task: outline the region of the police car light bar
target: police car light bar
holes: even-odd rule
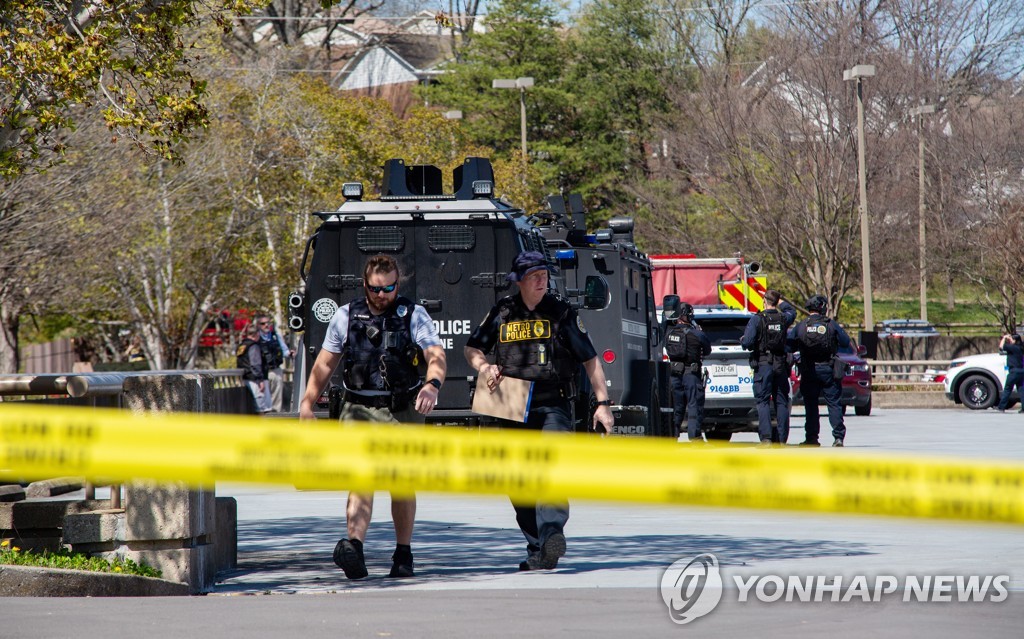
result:
[[[489,198],[493,196],[494,188],[493,182],[486,180],[474,180],[472,186],[474,197],[485,197]]]
[[[353,183],[344,183],[342,189],[342,194],[346,201],[358,201],[362,199],[363,195],[363,186],[361,182],[357,182]]]

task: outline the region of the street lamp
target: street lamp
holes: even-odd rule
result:
[[[520,105],[521,145],[524,162],[527,156],[526,125],[526,117],[525,94],[526,89],[534,86],[534,77],[520,77],[516,79],[494,79],[492,82],[492,88],[501,89],[520,89]]]
[[[844,81],[856,81],[857,101],[858,161],[859,194],[862,249],[862,263],[864,298],[864,331],[873,332],[874,328],[870,266],[869,232],[866,187],[866,180],[863,101],[862,78],[875,76],[875,65],[857,65],[845,71],[843,77]]]
[[[917,118],[917,128],[919,164],[919,265],[920,291],[920,316],[923,321],[927,321],[927,287],[926,264],[926,241],[925,218],[926,211],[925,194],[925,143],[923,133],[923,116],[936,113],[937,107],[933,104],[928,104],[911,109],[910,115]]]

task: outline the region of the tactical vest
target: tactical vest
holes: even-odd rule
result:
[[[409,299],[399,296],[392,308],[380,315],[372,315],[365,297],[349,303],[349,321],[346,343],[343,355],[345,386],[352,391],[371,390],[404,393],[416,387],[420,381],[416,368],[417,351],[411,330],[411,319],[415,304]]]
[[[269,369],[277,368],[282,366],[284,361],[283,352],[276,330],[270,334],[270,340],[260,338],[260,347],[263,355],[263,359]]]
[[[577,364],[570,351],[563,346],[557,338],[561,324],[571,308],[565,301],[547,295],[532,312],[512,297],[505,297],[497,303],[500,322],[497,343],[495,349],[496,362],[502,369],[503,375],[531,381],[546,382],[569,382],[574,379],[577,369]]]
[[[243,379],[251,381],[259,381],[266,378],[265,365],[262,371],[255,369],[249,357],[248,349],[254,346],[258,346],[258,341],[246,338],[238,346],[236,350],[236,366],[243,370]]]
[[[758,314],[761,320],[761,329],[757,355],[763,358],[769,355],[784,356],[786,345],[786,333],[784,329],[784,317],[781,311],[774,309],[766,309]]]
[[[816,315],[804,321],[803,329],[798,334],[802,361],[808,360],[812,363],[827,362],[838,352],[838,336],[829,319],[824,316]]]
[[[701,364],[702,360],[701,345],[695,334],[691,339],[691,334],[694,330],[692,326],[688,324],[679,323],[670,328],[666,336],[666,353],[671,361],[688,365],[695,364]]]

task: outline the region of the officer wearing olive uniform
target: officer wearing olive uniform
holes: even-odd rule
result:
[[[702,359],[711,353],[711,343],[709,338],[693,321],[694,312],[691,304],[683,302],[679,305],[674,316],[675,324],[670,327],[666,335],[666,351],[671,363],[671,382],[673,391],[674,407],[673,422],[677,435],[681,428],[684,409],[687,416],[687,433],[690,441],[703,441],[703,416],[705,396]]]
[[[828,302],[823,295],[814,295],[807,300],[805,306],[810,315],[790,330],[788,340],[791,348],[800,351],[799,369],[806,416],[805,421],[805,440],[799,445],[819,447],[820,418],[818,402],[820,396],[824,396],[828,409],[828,413],[834,439],[833,446],[843,447],[846,431],[841,403],[841,379],[835,378],[836,358],[839,347],[849,347],[851,343],[848,335],[836,321],[825,316]]]
[[[552,432],[571,432],[573,428],[572,404],[579,365],[584,366],[598,404],[593,420],[594,430],[611,432],[614,422],[603,369],[581,319],[567,302],[548,291],[549,266],[543,254],[534,250],[517,255],[508,279],[518,285],[518,293],[500,300],[471,335],[465,348],[466,361],[479,373],[476,392],[494,392],[506,376],[534,382],[532,399],[524,428]],[[513,504],[519,525],[527,541],[528,558],[519,565],[520,570],[553,569],[566,551],[564,528],[569,516],[568,504]],[[494,363],[488,362],[487,353],[494,352]]]
[[[427,311],[396,292],[400,276],[397,263],[388,255],[376,255],[368,260],[364,269],[363,283],[365,295],[339,308],[331,319],[322,348],[312,368],[300,409],[300,418],[313,419],[315,405],[339,364],[343,364],[345,392],[340,417],[341,421],[370,421],[390,423],[416,423],[434,408],[446,371],[446,357],[436,329]],[[350,493],[346,510],[348,538],[339,541],[334,552],[334,561],[351,580],[367,576],[363,545],[372,515],[374,493]],[[416,507],[415,497],[397,499],[392,496],[392,514],[397,542],[390,577],[414,577],[411,543]],[[426,383],[421,383],[416,366],[419,357],[418,346],[426,361]]]

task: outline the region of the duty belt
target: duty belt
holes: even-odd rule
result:
[[[345,392],[344,397],[345,402],[376,408],[390,408],[392,405],[392,394],[380,395],[362,395],[350,392]]]
[[[672,374],[682,374],[689,372],[696,374],[700,374],[702,366],[700,362],[688,364],[681,362],[671,362],[670,367]]]

